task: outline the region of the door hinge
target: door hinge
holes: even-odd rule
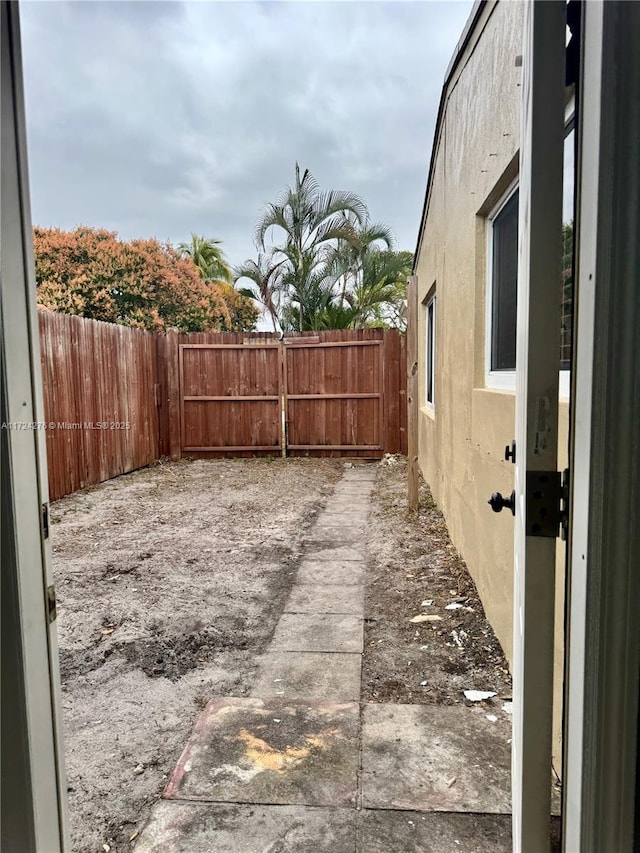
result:
[[[47,605],[48,619],[49,625],[56,620],[57,616],[56,597],[55,587],[56,586],[52,585],[47,588]]]
[[[46,504],[42,504],[41,511],[41,515],[43,536],[46,540],[49,536],[49,511],[48,504],[44,503]]]
[[[528,471],[526,482],[526,505],[527,509],[526,526],[526,535],[531,536],[553,538],[560,536],[566,540],[568,525],[569,487],[569,473],[568,469],[562,473],[555,471]]]

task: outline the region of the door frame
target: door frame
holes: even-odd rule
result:
[[[2,420],[7,423],[0,436],[2,455],[2,559],[3,723],[2,847],[8,850],[58,852],[69,849],[54,589],[48,537],[48,493],[39,340],[28,185],[19,16],[19,4],[2,0],[0,8],[1,161],[2,165],[0,234],[2,358]]]
[[[521,123],[516,385],[516,440],[515,479],[512,792],[513,850],[517,853],[539,853],[549,848],[551,798],[556,546],[557,529],[545,530],[542,521],[558,511],[552,500],[558,477],[557,468],[560,347],[560,303],[565,92],[565,46],[566,6],[563,0],[534,0],[525,5],[523,33],[523,62]]]
[[[640,597],[640,538],[638,520],[640,488],[640,256],[637,237],[640,221],[640,62],[634,37],[640,29],[640,7],[637,3],[592,1],[582,4],[582,60],[577,175],[576,332],[573,375],[571,523],[567,605],[568,621],[565,681],[563,848],[568,853],[597,850],[632,851],[640,841],[637,798],[638,770],[638,694],[640,682],[640,650],[637,608]]]

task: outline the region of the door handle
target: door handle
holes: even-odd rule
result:
[[[494,512],[501,512],[503,508],[509,508],[515,517],[515,491],[512,491],[511,495],[507,498],[503,497],[499,491],[492,494],[488,502]]]

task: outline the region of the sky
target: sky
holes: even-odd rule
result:
[[[445,72],[472,6],[471,0],[370,2],[281,2],[274,0],[255,2],[43,2],[28,0],[20,4],[33,224],[71,229],[81,224],[112,229],[125,239],[154,237],[174,243],[188,239],[191,232],[219,239],[232,266],[256,255],[253,230],[263,208],[293,182],[296,161],[311,171],[322,187],[358,192],[368,205],[373,221],[382,221],[395,232],[399,249],[415,249],[426,184],[434,127]]]

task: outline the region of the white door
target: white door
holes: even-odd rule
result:
[[[44,432],[33,425],[43,421],[39,344],[26,165],[26,151],[17,2],[0,2],[1,28],[0,55],[1,112],[0,315],[0,378],[3,427],[0,436],[2,471],[2,761],[3,774],[1,848],[22,853],[55,853],[69,849],[66,825],[66,791],[63,766],[54,592],[47,532],[48,497]]]
[[[519,244],[517,332],[514,620],[512,781],[513,810],[513,848],[516,853],[540,853],[549,849],[552,731],[555,570],[557,525],[554,521],[559,498],[557,464],[559,368],[560,364],[560,286],[561,276],[566,7],[563,0],[532,0],[525,6],[521,120]]]

